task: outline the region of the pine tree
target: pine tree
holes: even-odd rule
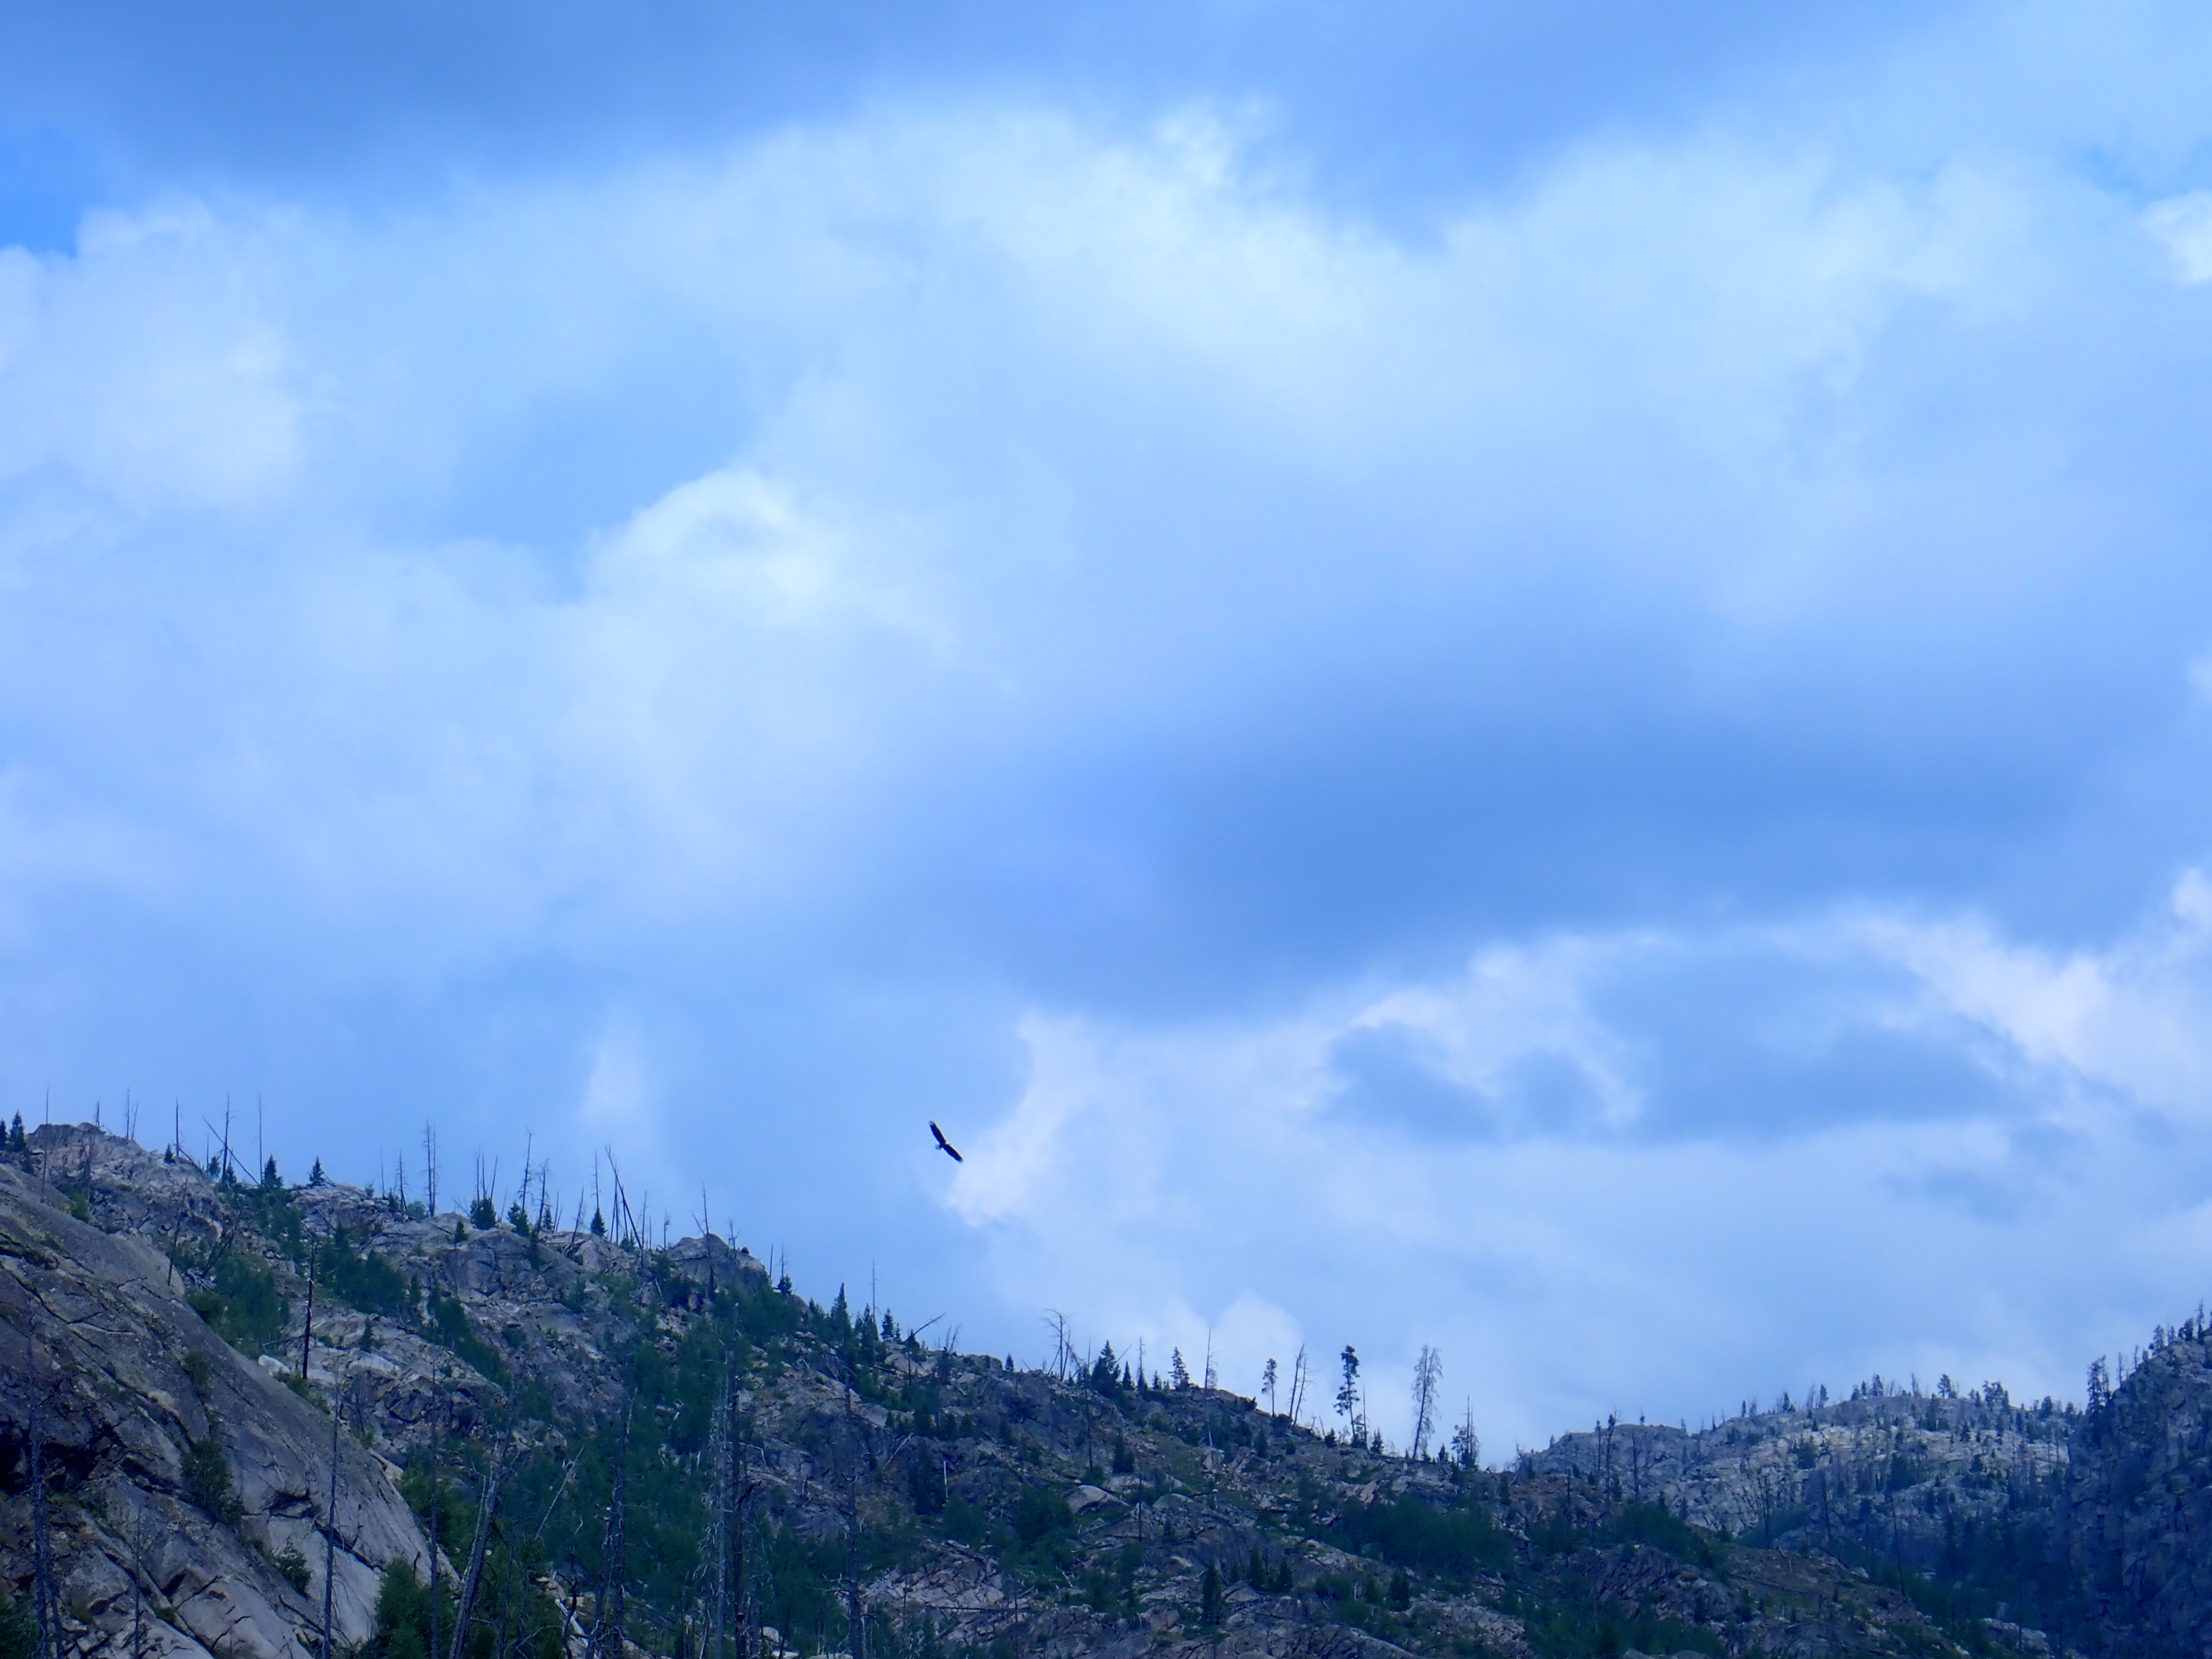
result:
[[[1202,1628],[1210,1631],[1218,1630],[1223,1623],[1224,1607],[1224,1596],[1221,1575],[1217,1565],[1209,1561],[1201,1581],[1200,1622]]]
[[[1189,1388],[1190,1376],[1178,1347],[1171,1351],[1170,1376],[1173,1387],[1179,1389]]]
[[[1463,1469],[1473,1470],[1480,1466],[1480,1445],[1473,1421],[1470,1399],[1462,1424],[1455,1430],[1452,1438],[1452,1455],[1454,1459]]]
[[[1354,1346],[1347,1342],[1340,1355],[1342,1382],[1335,1397],[1336,1409],[1352,1428],[1356,1440],[1364,1441],[1364,1421],[1358,1412],[1360,1396],[1358,1382],[1360,1363]]]

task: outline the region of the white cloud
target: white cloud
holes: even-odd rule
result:
[[[2212,191],[2197,191],[2156,202],[2143,212],[2143,223],[2149,233],[2166,252],[2178,281],[2192,285],[2212,280]]]
[[[2035,1066],[2062,1068],[2124,1095],[2137,1108],[2195,1125],[2212,1125],[2212,1041],[2204,1021],[2212,1004],[2212,894],[2202,872],[2191,868],[2177,878],[2166,914],[2108,948],[2059,952],[2008,943],[1981,921],[1870,923],[1869,935],[1877,948],[1911,969],[1937,1005],[2001,1035]]]
[[[0,485],[50,466],[136,510],[238,507],[258,502],[292,479],[308,408],[291,358],[278,289],[282,273],[259,225],[223,220],[204,207],[185,203],[136,215],[98,213],[86,220],[75,257],[36,258],[19,248],[0,248]]]
[[[1420,1342],[1443,1346],[1455,1396],[1471,1393],[1494,1449],[1610,1408],[1686,1414],[1735,1404],[1697,1392],[1719,1368],[1768,1393],[1914,1365],[2066,1394],[2086,1354],[2187,1295],[2212,1256],[2188,1169],[2212,1157],[2200,1087],[2212,992],[2200,969],[2202,878],[2177,886],[2178,913],[2105,951],[2060,957],[2008,942],[1984,924],[1845,915],[1784,928],[1579,937],[1479,954],[1462,975],[1323,1000],[1302,1011],[1245,1023],[1113,1028],[1066,1016],[1024,1023],[1031,1074],[1010,1115],[982,1135],[950,1200],[963,1220],[988,1230],[1012,1299],[1053,1295],[1085,1334],[1178,1341],[1188,1358],[1211,1328],[1234,1386],[1251,1392],[1266,1357],[1286,1364],[1301,1340],[1325,1370],[1347,1338],[1366,1352],[1376,1420],[1402,1434],[1402,1376]],[[1900,1030],[1997,1078],[2002,1096],[1964,1095],[1917,1121],[1779,1121],[1748,1139],[1724,1120],[1655,1125],[1636,1106],[1656,1084],[1662,1045],[1693,1053],[1706,1032],[1656,1030],[1620,991],[1719,958],[1778,980],[1810,966],[1832,1036]],[[1565,1056],[1623,1104],[1593,1116],[1470,1113],[1449,1133],[1407,1135],[1372,1112],[1334,1113],[1334,1056],[1347,1036],[1388,1027],[1418,1031],[1434,1077],[1480,1094],[1520,1058]],[[1778,1006],[1703,1007],[1709,1028],[1802,1019],[1801,995]],[[2191,1139],[2171,1173],[2153,1176],[2179,1132]],[[2148,1141],[2135,1128],[2146,1112],[2174,1125]]]

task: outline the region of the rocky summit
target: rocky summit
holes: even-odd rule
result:
[[[750,1659],[1133,1655],[1159,1649],[1244,1659],[1422,1654],[1498,1659],[2183,1654],[2212,1651],[2212,1531],[2207,1531],[2212,1346],[2199,1320],[2160,1331],[2123,1378],[2093,1372],[2087,1407],[2013,1401],[2002,1386],[1868,1382],[1697,1426],[1605,1422],[1490,1467],[1468,1431],[1449,1459],[1393,1455],[1349,1414],[1319,1433],[1321,1383],[1288,1374],[1264,1403],[1065,1338],[1043,1368],[969,1353],[839,1292],[825,1305],[716,1237],[655,1246],[627,1220],[565,1228],[526,1192],[435,1215],[403,1195],[201,1162],[80,1126],[12,1138],[0,1167],[1,1659],[39,1654],[388,1659]]]

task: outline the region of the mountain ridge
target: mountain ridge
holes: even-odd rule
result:
[[[2203,1327],[2157,1332],[2145,1362],[2084,1412],[2003,1395],[1890,1394],[1744,1415],[1700,1431],[1613,1421],[1522,1453],[1504,1469],[1394,1456],[1296,1425],[1228,1390],[1156,1386],[1107,1351],[1035,1371],[923,1343],[886,1311],[809,1302],[750,1254],[710,1237],[656,1249],[475,1203],[470,1218],[331,1182],[291,1186],[151,1152],[89,1126],[41,1127],[0,1172],[0,1364],[10,1379],[0,1425],[1,1574],[15,1602],[0,1659],[22,1650],[37,1595],[27,1339],[38,1340],[56,1653],[264,1659],[319,1650],[327,1550],[332,1644],[360,1659],[753,1659],[786,1654],[991,1659],[1176,1650],[1288,1659],[1601,1659],[1637,1650],[1743,1659],[2203,1652],[2212,1638],[2212,1505],[2203,1472],[2212,1389]],[[337,1540],[328,1539],[327,1441],[339,1425]]]

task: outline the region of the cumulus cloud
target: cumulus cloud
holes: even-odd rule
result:
[[[0,483],[51,469],[77,480],[122,507],[140,510],[240,506],[264,499],[288,483],[309,409],[286,359],[283,318],[272,314],[265,281],[273,275],[257,239],[197,204],[183,204],[142,213],[94,213],[83,223],[76,258],[37,258],[20,248],[0,248]]]
[[[2069,1392],[2079,1358],[2158,1316],[2160,1249],[2203,1269],[2201,1208],[2188,1176],[2212,1157],[2192,1080],[2211,1004],[2195,922],[2156,921],[2106,950],[2055,957],[2002,939],[1984,923],[1844,914],[1781,927],[1555,939],[1539,947],[1486,951],[1456,975],[1327,998],[1290,1017],[1120,1030],[1079,1020],[1030,1021],[1028,1086],[951,1191],[956,1212],[995,1235],[1000,1272],[1020,1296],[1073,1298],[1089,1332],[1121,1346],[1140,1307],[1166,1311],[1133,1328],[1187,1352],[1207,1332],[1236,1385],[1251,1391],[1267,1357],[1332,1356],[1349,1339],[1370,1353],[1373,1417],[1392,1434],[1406,1431],[1401,1382],[1419,1342],[1437,1341],[1501,1443],[1607,1410],[1727,1411],[1742,1396],[1698,1393],[1723,1354],[1747,1392],[1851,1381],[1881,1366],[2007,1377],[2016,1389]],[[1345,1055],[1376,1030],[1417,1033],[1407,1060],[1454,1108],[1412,1127],[1371,1102],[1348,1111]],[[1962,1064],[1968,1083],[1898,1116],[1857,1049],[1869,1037]],[[1647,995],[1651,982],[1719,966],[1785,984],[1810,965],[1817,992],[1684,1008]],[[1536,1060],[1579,1073],[1594,1104],[1510,1081]],[[1838,1082],[1869,1091],[1848,1117],[1822,1121],[1802,1109]],[[1607,1101],[1676,1092],[1653,1120]],[[1772,1334],[1786,1329],[1794,1370],[1778,1369]],[[1742,1091],[1764,1123],[1753,1129],[1729,1096]],[[1745,1064],[1745,1030],[1771,1063]],[[2136,1207],[2094,1221],[2127,1192]]]

